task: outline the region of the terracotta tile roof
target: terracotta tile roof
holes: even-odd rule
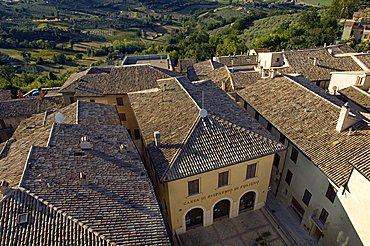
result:
[[[65,82],[61,87],[59,91],[63,93],[72,92],[70,93],[74,92],[78,84],[77,81],[83,77],[84,76],[90,74],[96,74],[107,73],[110,71],[111,67],[92,67],[77,73],[72,74]]]
[[[19,184],[29,152],[31,146],[46,146],[49,138],[50,133],[54,120],[56,112],[51,114],[44,113],[33,116],[23,121],[17,128],[13,136],[13,138],[7,141],[5,151],[0,154],[0,180],[5,180],[11,184],[11,186],[16,186]],[[65,118],[64,121],[67,124],[77,124],[77,117],[79,124],[90,124],[94,125],[105,124],[119,124],[118,115],[114,116],[116,110],[114,106],[79,101],[57,111],[63,114]],[[103,115],[106,117],[101,117]]]
[[[195,72],[197,75],[199,79],[203,79],[211,72],[216,69],[224,66],[223,64],[210,60],[205,60],[207,61],[200,62],[193,65]]]
[[[179,59],[178,63],[179,71],[180,73],[187,72],[187,68],[190,66],[194,65],[196,62],[196,60],[195,59],[191,59],[185,58],[187,59]]]
[[[289,65],[289,67],[281,70],[281,73],[290,74],[300,74],[312,81],[330,80],[331,76],[330,72],[341,71],[363,71],[361,67],[356,63],[352,57],[348,56],[342,57],[337,57],[333,55],[338,54],[343,54],[343,48],[339,48],[334,46],[335,47],[330,47],[322,48],[301,50],[287,51],[284,52],[285,57]],[[328,53],[328,49],[333,49],[333,54]],[[317,60],[317,65],[314,65],[314,61],[315,57]]]
[[[129,93],[129,97],[141,130],[143,138],[146,144],[157,173],[162,182],[182,178],[267,155],[283,150],[285,147],[274,141],[272,136],[257,122],[252,118],[248,117],[240,107],[231,100],[227,94],[210,81],[200,82],[193,84],[186,78],[173,78],[159,81],[160,85],[166,84],[166,91]],[[208,112],[210,122],[207,126],[199,116],[199,110],[203,103]],[[161,148],[153,145],[155,131],[160,131],[161,137]],[[202,103],[202,90],[204,94],[204,99]],[[215,158],[219,161],[214,162]]]
[[[352,87],[348,87],[341,90],[339,90],[339,93],[343,95],[347,98],[364,108],[369,111],[370,111],[370,93],[367,92],[356,86],[350,86]]]
[[[350,160],[350,163],[361,173],[368,179],[370,180],[370,149],[367,149],[367,150],[360,154],[354,158]]]
[[[24,116],[29,116],[46,111],[54,111],[60,109],[63,105],[63,101],[62,97],[47,97],[43,98],[35,97],[30,97],[28,98],[16,99],[4,101],[0,101],[0,118],[4,118]]]
[[[235,73],[231,74],[232,82],[234,86],[235,90],[238,90],[246,87],[247,85],[252,84],[258,81],[259,78],[260,80],[261,75],[257,72],[248,72],[246,73]]]
[[[253,132],[240,127],[214,115],[209,115],[205,121],[198,117],[196,124],[189,134],[180,151],[163,177],[163,181],[169,181],[205,172],[243,162],[272,154],[284,149],[284,147],[270,139]]]
[[[0,245],[16,245],[16,244],[32,246],[47,245],[97,245],[106,246],[111,245],[101,237],[71,218],[62,213],[62,211],[57,211],[54,207],[22,189],[17,189],[9,193],[4,199],[0,201],[0,213],[2,226],[0,228]],[[28,223],[18,225],[17,217],[21,214],[28,214]]]
[[[275,127],[281,132],[295,145],[331,180],[339,186],[344,185],[351,171],[351,167],[349,161],[355,156],[361,153],[364,149],[368,149],[370,138],[370,126],[366,123],[361,121],[352,126],[351,132],[347,130],[341,133],[336,132],[336,126],[340,111],[339,107],[321,96],[317,92],[313,92],[306,84],[299,80],[295,81],[286,77],[281,76],[273,79],[263,79],[254,84],[253,83],[237,93],[251,105],[265,118]]]
[[[356,55],[356,59],[357,57],[364,65],[370,69],[370,54],[362,54],[360,55]]]
[[[257,65],[257,56],[241,55],[237,55],[233,56],[225,56],[217,57],[218,62],[229,67],[236,66],[244,66]]]
[[[129,65],[116,67],[112,67],[109,71],[99,72],[101,73],[96,72],[92,74],[86,74],[73,81],[73,91],[77,97],[83,97],[96,96],[120,94],[125,94],[129,92],[144,90],[158,87],[156,80],[161,79],[179,76],[179,74],[173,71],[145,64],[143,65]],[[72,88],[71,84],[68,88]],[[60,91],[65,92],[65,89]]]
[[[11,91],[9,90],[0,90],[0,101],[10,100],[11,98]]]
[[[22,160],[8,159],[8,162],[17,161],[22,170],[17,182],[22,178],[19,188],[11,189],[0,202],[0,216],[5,224],[0,225],[0,245],[14,245],[18,242],[28,245],[64,245],[68,244],[111,245],[170,245],[169,239],[156,197],[146,170],[134,145],[127,131],[122,125],[112,125],[119,122],[118,116],[112,117],[116,112],[114,106],[85,102],[79,102],[62,109],[65,116],[65,124],[52,124],[52,120],[47,120],[44,128],[40,128],[40,132],[44,133],[47,138],[39,139],[41,144],[25,141],[26,130],[19,131],[18,135],[23,137],[11,144],[22,144],[16,150],[24,149],[28,157]],[[79,146],[82,136],[87,136],[93,145],[92,149],[82,151]],[[17,216],[21,213],[27,213],[29,220],[23,225],[18,225]],[[42,115],[36,115],[24,124],[25,129],[35,118],[34,124],[41,124]],[[86,182],[80,182],[79,176],[82,171],[87,177]],[[108,120],[94,119],[94,117],[106,118],[108,114]],[[0,167],[3,168],[3,159],[0,159]],[[53,114],[46,117],[53,119]],[[0,170],[0,177],[5,174]],[[34,142],[35,133],[31,137]],[[11,167],[4,172],[10,172]],[[36,127],[33,132],[39,131]],[[121,149],[121,143],[125,148]],[[8,177],[4,178],[9,182]]]
[[[88,229],[99,235],[110,243],[118,245],[170,245],[169,240],[153,188],[136,148],[124,126],[102,125],[97,126],[91,125],[77,125],[55,124],[53,130],[50,141],[47,147],[34,147],[31,151],[21,184],[25,189],[30,191],[66,215],[81,223]],[[79,147],[81,136],[88,136],[93,145],[92,149],[83,151]],[[81,183],[79,177],[82,171],[86,176],[86,183]],[[121,144],[125,145],[125,151],[120,149]],[[82,152],[84,155],[75,155]]]
[[[228,94],[223,91],[218,87],[211,81],[206,81],[198,83],[189,83],[189,81],[185,79],[177,79],[186,91],[200,108],[202,104],[209,114],[212,114],[225,120],[241,127],[272,139],[274,138],[270,133],[266,131],[264,127],[255,120],[254,117],[250,117],[246,115],[244,110],[232,100]]]
[[[227,67],[226,66],[222,66],[222,67],[216,69],[208,73],[208,74],[206,77],[211,80],[217,85],[221,88],[223,88],[223,84],[225,87],[225,91],[232,91],[234,90],[233,85],[231,79],[231,74]]]

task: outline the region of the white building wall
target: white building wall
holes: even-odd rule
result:
[[[312,217],[313,214],[320,215],[322,208],[324,208],[329,214],[326,224],[326,228],[323,232],[324,236],[319,241],[319,245],[362,245],[358,236],[342,205],[340,200],[336,197],[333,203],[326,197],[326,191],[330,182],[335,188],[335,186],[316,166],[299,151],[297,163],[294,163],[290,158],[292,148],[291,143],[288,148],[283,171],[278,192],[278,198],[289,207],[291,205],[292,197],[296,199],[305,211],[301,224],[309,231],[311,235],[314,233],[316,227]],[[308,206],[305,205],[302,200],[306,189],[312,194],[312,196]],[[288,168],[293,173],[293,177],[289,186],[285,180]],[[337,193],[338,196],[340,190]]]
[[[338,198],[340,202],[346,210],[350,220],[355,228],[361,240],[364,245],[370,245],[370,185],[370,181],[360,173],[354,169],[349,180],[347,189],[343,194],[343,186],[338,192]]]
[[[366,76],[362,73],[355,73],[357,74],[351,73],[333,73],[329,84],[329,90],[330,94],[339,94],[335,92],[348,87],[349,87],[358,83],[361,84],[361,78],[365,77]],[[335,88],[336,90],[333,89]]]

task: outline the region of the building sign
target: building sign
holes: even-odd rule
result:
[[[249,187],[253,186],[258,185],[259,181],[258,180],[256,181],[245,184],[221,191],[216,192],[208,195],[205,195],[199,198],[197,198],[190,200],[184,202],[184,205],[186,205],[200,202],[206,200],[224,195],[230,194],[236,191],[242,190]]]

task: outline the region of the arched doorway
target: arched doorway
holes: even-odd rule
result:
[[[187,213],[185,217],[186,230],[196,227],[201,226],[203,226],[203,209],[199,208],[194,208]]]
[[[229,217],[230,207],[230,201],[225,199],[226,200],[222,200],[215,204],[213,210],[213,218],[214,220],[218,218],[227,217]]]
[[[254,208],[254,206],[256,194],[254,191],[252,191],[245,193],[240,199],[239,208],[239,212],[244,211],[253,210]]]

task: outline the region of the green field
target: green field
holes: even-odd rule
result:
[[[319,6],[330,6],[330,5],[332,1],[333,0],[299,0],[299,3],[302,3],[310,5]]]

